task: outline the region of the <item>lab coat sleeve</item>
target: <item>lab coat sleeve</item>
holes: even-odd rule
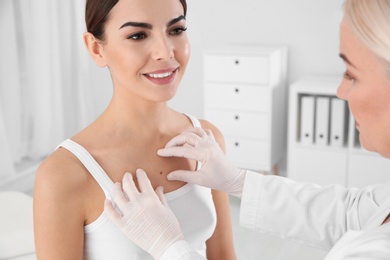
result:
[[[389,196],[389,185],[377,185],[360,190],[355,188],[345,188],[339,185],[320,186],[313,184],[296,182],[287,178],[268,175],[262,175],[258,173],[247,171],[243,190],[240,213],[240,222],[241,226],[274,236],[291,240],[328,251],[348,229],[360,230],[368,219]]]
[[[160,260],[205,260],[207,259],[195,252],[186,241],[181,240],[171,245],[163,254],[159,259]]]

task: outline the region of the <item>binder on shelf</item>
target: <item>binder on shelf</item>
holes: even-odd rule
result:
[[[315,100],[314,96],[302,96],[301,99],[300,123],[300,143],[302,144],[309,145],[313,144],[314,138],[314,118],[315,104]]]
[[[330,101],[329,97],[317,97],[316,99],[315,130],[315,144],[318,145],[328,145],[329,135],[329,117]]]
[[[343,100],[336,98],[332,98],[331,103],[331,121],[330,126],[331,124],[330,131],[330,145],[333,146],[338,147],[342,147],[345,141],[345,130],[344,132],[346,122],[345,113],[345,108],[346,104]]]

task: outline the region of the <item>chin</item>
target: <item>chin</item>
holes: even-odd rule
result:
[[[381,142],[379,146],[374,145],[373,143],[366,139],[361,136],[359,138],[361,146],[366,150],[372,152],[377,153],[383,157],[390,159],[390,148],[387,147],[382,144]]]
[[[376,152],[376,151],[373,146],[372,143],[362,136],[362,134],[359,135],[359,140],[362,147],[366,150],[372,152]]]

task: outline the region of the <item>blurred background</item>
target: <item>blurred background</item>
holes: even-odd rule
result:
[[[108,69],[96,66],[85,49],[81,36],[85,30],[84,17],[84,1],[0,0],[0,30],[1,34],[0,49],[0,154],[2,169],[0,173],[0,184],[21,174],[33,175],[29,169],[54,150],[61,141],[71,136],[89,123],[101,113],[111,98],[112,86]],[[307,75],[343,75],[343,65],[338,56],[339,23],[342,16],[342,0],[332,0],[317,2],[306,0],[291,1],[285,0],[271,1],[249,0],[242,1],[224,0],[202,1],[188,1],[188,35],[191,45],[192,53],[188,68],[177,95],[169,104],[177,110],[191,114],[200,118],[204,118],[204,92],[203,57],[206,50],[228,45],[258,46],[276,45],[288,47],[287,70],[287,85]],[[22,190],[31,191],[27,186]]]

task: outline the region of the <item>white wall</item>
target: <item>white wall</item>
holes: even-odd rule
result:
[[[290,83],[308,74],[332,75],[336,74],[340,75],[343,71],[343,66],[338,56],[338,38],[339,24],[342,14],[341,10],[342,0],[312,1],[308,0],[192,0],[188,0],[188,34],[192,48],[192,55],[187,71],[177,95],[170,103],[175,108],[180,111],[192,114],[200,118],[203,118],[203,74],[203,53],[206,49],[228,44],[268,44],[286,45],[289,50],[288,82]],[[97,117],[107,105],[112,95],[111,79],[107,69],[98,68],[88,56],[91,70],[89,75],[92,84],[88,84],[89,103],[93,110],[90,116],[91,120]],[[80,45],[82,40],[80,35]]]
[[[289,50],[288,83],[290,83],[308,74],[339,75],[343,72],[343,65],[338,57],[339,25],[341,18],[342,0],[329,0],[323,1],[301,0],[188,0],[188,34],[192,48],[192,54],[188,68],[177,95],[170,103],[175,108],[180,111],[192,114],[198,117],[203,117],[203,91],[202,87],[203,81],[203,53],[205,49],[230,44],[268,44],[286,45]],[[90,59],[91,70],[89,92],[90,103],[93,109],[91,120],[97,117],[107,105],[112,95],[111,79],[107,69],[98,68]],[[80,45],[82,40],[80,35]]]
[[[244,44],[287,45],[289,50],[288,75],[288,84],[306,75],[341,75],[343,71],[343,64],[338,56],[339,40],[339,25],[342,15],[342,1],[338,0],[315,1],[311,0],[188,0],[188,13],[187,17],[188,33],[192,49],[190,64],[177,96],[171,101],[171,105],[178,110],[202,117],[203,95],[202,87],[203,81],[202,71],[203,53],[205,49],[228,44]]]
[[[191,45],[191,57],[186,74],[179,89],[177,96],[170,102],[171,106],[180,111],[192,114],[200,118],[203,118],[203,91],[202,87],[203,81],[203,52],[207,49],[229,44],[245,44],[286,45],[289,51],[288,74],[288,84],[308,75],[342,75],[344,68],[339,55],[339,26],[342,16],[342,0],[313,1],[307,0],[187,0],[188,4],[187,24],[188,28],[187,32]],[[112,92],[111,81],[107,69],[99,69],[93,63],[93,76],[94,86],[91,86],[91,97],[94,102],[96,116],[104,109],[108,102]]]

